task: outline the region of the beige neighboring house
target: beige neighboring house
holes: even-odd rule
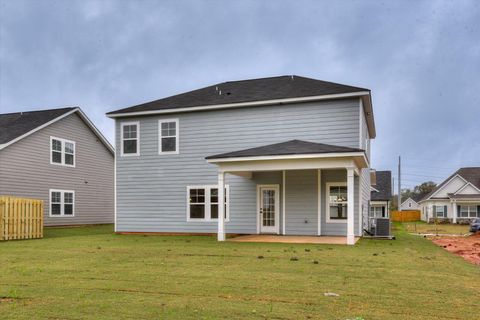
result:
[[[83,112],[77,107],[4,114],[0,114],[0,194],[20,197],[40,199],[44,201],[44,222],[46,226],[114,223],[114,149]]]
[[[390,202],[392,199],[392,183],[391,171],[373,171],[374,173],[375,179],[372,179],[371,190],[370,213],[370,218],[390,218]]]
[[[453,223],[466,223],[475,218],[480,217],[480,167],[468,167],[461,168],[440,184],[419,202],[422,220],[430,222],[436,218],[449,221]]]

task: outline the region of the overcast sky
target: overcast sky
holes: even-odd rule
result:
[[[0,113],[42,109],[72,105],[80,106],[109,139],[113,139],[113,121],[105,117],[105,112],[156,99],[223,81],[280,75],[294,74],[372,89],[377,136],[373,143],[373,168],[396,170],[397,157],[401,153],[404,164],[404,186],[410,186],[426,180],[440,181],[460,166],[480,166],[480,1],[177,1],[106,1],[34,1],[0,0]]]

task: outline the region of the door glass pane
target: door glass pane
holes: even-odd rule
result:
[[[266,227],[275,226],[275,191],[273,190],[262,190],[262,225]]]

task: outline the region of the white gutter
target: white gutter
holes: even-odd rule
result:
[[[267,105],[283,104],[299,102],[303,102],[325,100],[344,98],[364,96],[370,94],[369,90],[356,92],[339,94],[322,95],[320,96],[303,97],[282,99],[267,100],[250,102],[246,102],[223,104],[202,106],[178,108],[174,108],[161,110],[144,111],[113,114],[107,114],[107,117],[113,118],[139,116],[161,114],[165,114],[185,112],[201,111],[222,109],[243,107]]]
[[[249,161],[274,160],[304,159],[319,158],[345,157],[361,157],[368,163],[363,152],[354,152],[342,153],[338,153],[332,153],[312,154],[290,155],[263,156],[242,157],[226,158],[207,159],[208,164],[209,163],[236,162]]]

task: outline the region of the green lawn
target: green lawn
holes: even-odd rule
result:
[[[356,246],[232,243],[218,243],[212,237],[150,236],[114,235],[111,226],[46,230],[44,240],[0,242],[0,319],[352,319],[356,317],[367,319],[478,319],[478,298],[480,290],[480,269],[447,252],[421,237],[409,235],[400,226],[395,241],[362,239]],[[324,297],[325,292],[339,293],[339,297]],[[290,261],[295,256],[299,261]]]
[[[404,223],[404,226],[407,231],[411,233],[432,234],[442,234],[463,235],[469,233],[469,225],[449,224],[437,224],[439,225],[432,224],[428,224],[424,222],[410,222]]]

